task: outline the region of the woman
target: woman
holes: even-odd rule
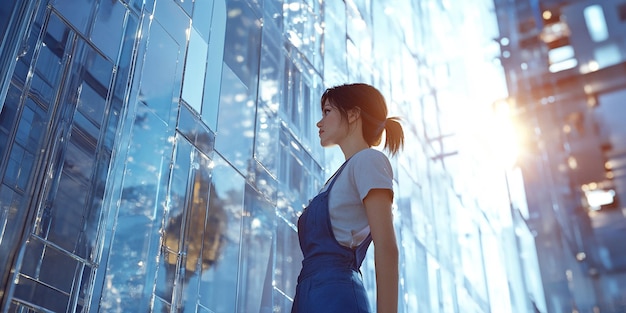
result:
[[[371,242],[375,245],[374,255],[376,268],[377,300],[377,312],[397,312],[398,300],[398,252],[393,225],[392,209],[393,193],[392,185],[393,173],[390,163],[385,154],[370,147],[380,144],[384,130],[386,134],[385,149],[395,155],[404,145],[403,130],[397,118],[387,118],[387,108],[384,98],[378,90],[368,84],[348,84],[327,89],[321,98],[322,119],[318,123],[320,142],[323,147],[339,145],[346,160],[302,213],[298,221],[298,235],[304,257],[291,313],[322,312],[327,313],[370,312],[366,293],[361,278],[360,267]]]

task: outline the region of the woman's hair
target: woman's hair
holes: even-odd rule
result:
[[[328,88],[323,94],[321,98],[322,108],[327,101],[339,110],[342,117],[347,119],[348,111],[358,108],[362,119],[362,130],[365,141],[371,146],[375,146],[380,144],[382,137],[383,129],[386,133],[384,148],[394,155],[403,148],[404,142],[404,133],[398,117],[387,117],[387,107],[385,99],[377,89],[367,84],[361,83],[346,84]]]

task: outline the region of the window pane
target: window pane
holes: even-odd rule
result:
[[[98,93],[91,85],[87,83],[81,84],[81,89],[78,102],[78,110],[92,121],[95,125],[95,126],[99,127],[104,117],[105,104],[106,98],[106,94],[103,95]]]
[[[252,157],[252,151],[256,108],[255,103],[256,94],[252,90],[248,89],[245,85],[228,66],[224,66],[222,78],[222,88],[220,97],[219,122],[216,140],[216,150],[221,153],[224,157],[234,164],[239,171],[246,173],[248,165]]]
[[[203,153],[209,157],[212,157],[215,143],[215,134],[207,128],[207,127],[198,117],[197,113],[193,113],[189,107],[185,105],[180,105],[179,118],[177,126],[178,131],[184,136],[197,148]]]
[[[0,113],[0,156],[4,156],[7,146],[6,146],[8,139],[9,134],[13,131],[15,123],[17,123],[16,118],[17,110],[19,105],[21,93],[14,85],[10,85],[7,94],[5,101]]]
[[[54,8],[58,10],[65,19],[66,19],[73,25],[84,35],[88,26],[89,26],[92,19],[93,9],[96,4],[96,2],[88,0],[57,0],[53,2]]]
[[[223,63],[224,55],[224,47],[226,32],[226,22],[227,18],[226,5],[224,0],[213,1],[214,4],[208,53],[207,66],[205,81],[205,87],[203,99],[202,118],[207,124],[211,130],[215,131],[217,128],[217,118],[220,99],[220,91],[222,84]]]
[[[0,221],[3,221],[0,225],[0,266],[4,269],[13,256],[15,245],[21,237],[22,226],[26,217],[27,210],[23,206],[23,198],[21,194],[16,192],[11,188],[3,184],[0,187]]]
[[[50,312],[65,312],[67,308],[67,304],[69,301],[69,295],[49,286],[38,283],[28,278],[21,277],[15,288],[14,298],[21,299],[31,299],[33,304],[46,308]],[[30,306],[22,305],[21,309],[17,309],[13,312],[33,312],[29,310]]]
[[[181,6],[176,3],[176,1],[156,1],[156,6],[154,12],[155,19],[160,25],[178,45],[184,47],[187,43],[191,21],[189,15],[185,13]],[[185,1],[191,3],[193,1]],[[176,59],[168,59],[172,61]]]
[[[44,208],[42,219],[38,229],[40,229],[40,235],[58,244],[69,251],[73,251],[79,234],[83,227],[84,218],[84,210],[87,200],[89,186],[87,184],[84,174],[88,177],[93,169],[93,157],[80,150],[73,142],[67,147],[67,153],[73,155],[77,159],[69,158],[65,160],[58,184],[58,191],[54,194],[49,196],[54,200],[50,208]],[[77,160],[80,160],[75,164],[73,162]]]
[[[600,42],[609,38],[608,30],[602,6],[600,5],[592,5],[584,9],[584,13],[585,21],[590,36],[592,40],[596,42]]]
[[[285,4],[285,8],[283,12],[285,32],[288,39],[291,44],[300,53],[316,68],[322,68],[322,56],[324,55],[322,49],[322,36],[323,30],[321,24],[322,19],[320,9],[320,3],[317,1],[285,1],[290,3]],[[336,7],[343,7],[343,2],[337,1],[342,4]]]
[[[23,190],[26,186],[27,181],[30,175],[39,147],[47,121],[46,112],[33,102],[28,99],[26,105],[23,110],[20,121],[17,127],[17,131],[14,144],[11,150],[7,167],[5,174],[4,182]]]
[[[324,49],[328,52],[335,51],[338,53],[324,53],[324,64],[323,71],[326,85],[335,85],[347,82],[347,53],[341,53],[347,51],[346,42],[346,9],[344,1],[329,1],[325,3],[325,14],[324,18],[325,26],[325,33],[330,33],[334,36],[328,36],[324,41],[325,46]]]
[[[236,12],[236,14],[229,14],[226,24],[226,39],[224,45],[224,61],[247,88],[252,90],[255,89],[258,75],[260,50],[261,44],[261,20],[246,1],[227,1],[227,12],[231,13]]]
[[[189,43],[185,64],[185,68],[183,84],[183,90],[182,95],[184,100],[198,113],[201,111],[202,95],[204,87],[204,79],[206,68],[206,62],[208,50],[208,44],[202,39],[197,31],[193,28],[191,28]]]
[[[213,212],[209,207],[210,198],[215,192],[212,181],[213,163],[209,158],[197,151],[193,151],[191,187],[188,193],[189,197],[187,204],[185,234],[181,261],[179,265],[183,274],[181,286],[184,312],[194,312],[198,301],[200,289],[199,283],[203,273],[218,265],[219,259],[219,254],[215,254],[213,249],[205,249],[204,243],[215,242],[216,234],[213,228],[208,226],[210,221],[214,217]]]
[[[126,7],[120,1],[101,1],[98,6],[96,18],[93,22],[93,28],[90,35],[90,39],[103,51],[110,60],[116,60],[122,41],[122,36],[125,29],[124,24],[127,11]]]
[[[255,159],[259,161],[272,175],[277,176],[277,164],[279,155],[277,153],[279,146],[279,141],[275,139],[278,137],[280,128],[279,123],[280,122],[276,114],[263,105],[259,107],[257,114],[256,135],[255,146]]]
[[[260,72],[258,105],[256,123],[255,151],[254,152],[255,158],[275,176],[277,175],[277,156],[278,142],[276,139],[278,136],[280,121],[277,114],[280,107],[283,93],[282,84],[285,78],[285,63],[284,56],[280,53],[281,41],[276,39],[282,35],[279,31],[266,25],[263,29],[263,44],[260,65]]]
[[[174,103],[174,97],[178,98],[178,91],[180,87],[175,83],[177,80],[177,63],[181,50],[178,44],[159,23],[152,23],[150,30],[150,38],[145,57],[145,62],[143,68],[140,93],[142,101],[152,110],[165,122],[169,124],[176,115],[177,101]]]
[[[272,246],[276,224],[274,206],[252,188],[247,185],[245,193],[244,214],[243,223],[242,258],[239,280],[240,300],[239,311],[244,312],[261,312],[272,311],[272,299],[266,294],[273,286],[273,265],[271,257]]]
[[[213,13],[213,6],[216,1],[208,0],[195,0],[194,2],[193,21],[192,26],[199,35],[205,42],[209,42],[209,34],[211,30],[212,17]],[[223,2],[223,0],[217,2]]]
[[[276,231],[276,254],[273,256],[275,260],[274,275],[274,287],[291,298],[295,295],[295,289],[302,259],[303,259],[299,244],[297,233],[294,225],[281,218],[278,217]]]
[[[70,31],[65,24],[61,22],[55,14],[51,15],[46,29],[46,33],[37,58],[32,79],[30,93],[33,93],[35,99],[43,105],[47,106],[53,102],[58,90],[57,90],[62,71],[65,65],[64,55],[69,53],[67,40],[71,38],[68,35]]]
[[[241,234],[241,220],[244,195],[245,181],[243,177],[221,157],[217,157],[214,161],[212,189],[210,195],[205,238],[203,246],[203,257],[216,260],[215,264],[203,272],[200,283],[200,303],[216,312],[234,312],[236,306],[237,284],[236,276],[238,278]]]
[[[180,285],[179,289],[186,287],[181,285],[181,281],[192,275],[196,268],[194,264],[186,264],[184,253],[184,238],[188,225],[191,199],[189,195],[195,187],[191,186],[191,175],[193,166],[192,161],[192,147],[187,140],[177,135],[176,140],[176,157],[171,177],[169,196],[170,201],[169,206],[170,210],[167,215],[163,232],[162,255],[159,259],[159,265],[157,277],[156,295],[164,299],[165,303],[171,304],[175,292],[178,292],[174,288]]]
[[[164,209],[168,204],[166,194],[169,179],[168,174],[172,152],[172,141],[167,134],[167,127],[160,118],[143,105],[139,105],[136,120],[130,132],[132,134],[128,153],[125,157],[124,178],[121,188],[121,194],[114,232],[114,236],[111,240],[107,267],[105,285],[119,286],[115,289],[104,288],[101,298],[100,309],[112,311],[149,311],[156,271],[156,257],[160,248],[160,242],[154,238],[161,238]]]
[[[17,2],[12,2],[14,3],[3,3],[3,4],[0,8],[0,33],[5,34],[8,27],[8,24],[10,20],[10,16]]]

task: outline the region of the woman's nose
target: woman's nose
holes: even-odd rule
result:
[[[317,122],[316,125],[318,128],[321,128],[321,121],[323,120],[321,120]]]

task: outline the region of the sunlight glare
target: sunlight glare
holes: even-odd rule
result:
[[[502,99],[496,101],[494,104],[494,110],[493,119],[491,122],[491,133],[494,146],[494,154],[495,161],[499,162],[503,168],[509,169],[515,166],[519,153],[518,132],[513,124],[512,113],[512,99]]]

